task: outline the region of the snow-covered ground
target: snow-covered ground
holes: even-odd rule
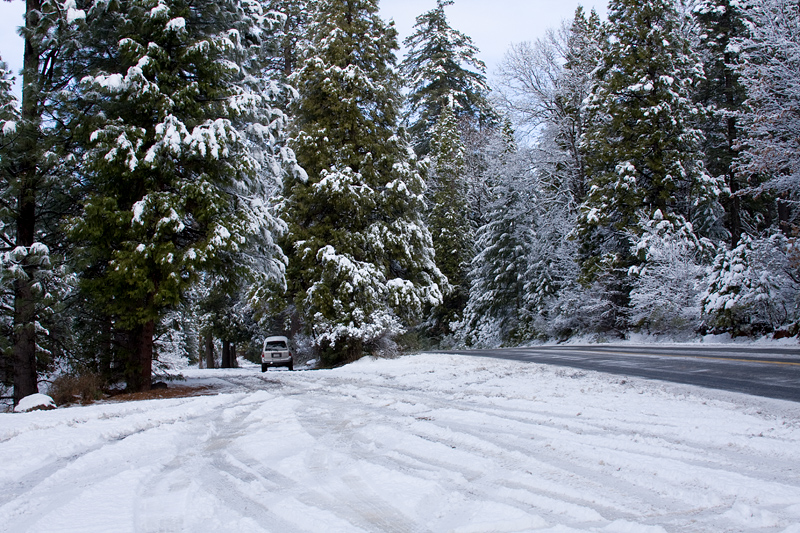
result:
[[[420,355],[380,361],[364,360],[337,370],[260,373],[256,368],[184,371],[191,384],[217,384],[220,395],[97,405],[0,416],[0,532],[91,532],[443,532],[590,531],[609,532],[800,532],[800,404],[690,387],[524,363],[444,355]]]

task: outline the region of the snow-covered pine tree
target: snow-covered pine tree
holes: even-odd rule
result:
[[[601,45],[603,38],[603,30],[598,14],[593,9],[587,18],[581,7],[576,10],[566,41],[564,70],[559,81],[556,98],[563,112],[563,119],[552,124],[558,128],[556,141],[568,155],[566,165],[567,184],[575,202],[579,203],[584,200],[587,190],[587,177],[585,155],[581,149],[581,141],[586,128],[586,119],[585,102],[594,86],[595,78],[595,71],[599,65],[601,57]]]
[[[2,282],[0,296],[0,306],[3,310],[0,314],[0,387],[13,387],[14,366],[10,351],[11,346],[10,340],[13,336],[13,316],[10,310],[14,308],[11,290],[9,265],[5,255],[13,250],[14,237],[11,233],[13,226],[11,218],[12,212],[4,201],[0,206],[0,252],[2,259],[0,266],[0,278]],[[13,75],[0,57],[0,198],[10,198],[9,186],[12,182],[13,137],[16,131],[19,114],[16,104],[16,99],[12,93]]]
[[[468,199],[474,188],[483,186],[470,173],[464,153],[468,138],[477,139],[481,128],[496,121],[497,116],[487,98],[489,90],[485,77],[485,64],[477,58],[478,49],[469,37],[451,27],[445,14],[445,8],[453,4],[453,0],[438,0],[435,8],[417,17],[413,33],[405,41],[408,51],[400,69],[409,90],[407,120],[417,154],[431,155],[432,167],[428,182],[429,222],[437,255],[437,264],[448,277],[452,287],[442,306],[434,309],[430,330],[436,337],[451,333],[449,322],[461,316],[469,289],[465,274],[473,255],[470,220],[477,218],[471,211]]]
[[[524,307],[526,291],[526,276],[529,266],[533,227],[531,204],[531,188],[523,161],[518,153],[509,124],[493,136],[485,176],[492,198],[488,215],[489,221],[478,229],[476,240],[477,253],[472,261],[470,276],[470,292],[463,319],[457,326],[465,343],[472,346],[494,346],[518,342],[525,333],[528,316]]]
[[[105,317],[112,319],[128,386],[133,390],[150,388],[154,328],[164,312],[175,306],[202,269],[249,277],[265,282],[282,279],[285,259],[272,237],[283,225],[271,214],[266,196],[287,165],[292,166],[292,155],[281,143],[285,115],[270,103],[284,90],[279,84],[262,79],[252,48],[263,49],[256,40],[269,22],[260,4],[233,0],[125,0],[94,3],[87,13],[86,48],[91,74],[82,79],[76,103],[87,113],[80,135],[84,149],[86,195],[81,216],[73,219],[70,229],[84,292]]]
[[[700,56],[703,62],[705,77],[700,80],[695,90],[695,100],[705,107],[705,113],[700,115],[700,126],[704,135],[703,151],[706,156],[706,168],[710,174],[724,179],[727,189],[724,200],[725,214],[725,226],[732,248],[736,245],[747,224],[746,210],[742,210],[742,198],[736,193],[747,185],[736,171],[735,163],[738,153],[740,130],[738,115],[742,110],[746,94],[735,68],[738,58],[736,40],[745,36],[747,32],[740,2],[733,0],[700,0],[693,10],[699,27]]]
[[[308,25],[312,18],[313,11],[316,7],[315,3],[304,0],[267,0],[269,10],[280,15],[280,19],[274,41],[276,47],[273,51],[271,67],[280,72],[287,78],[297,69],[300,52],[302,48],[301,41],[306,37]]]
[[[717,251],[716,247],[707,239],[698,239],[687,225],[676,227],[657,213],[654,217],[643,220],[641,226],[642,233],[636,237],[639,250],[644,254],[645,265],[634,275],[630,299],[630,325],[642,332],[655,335],[667,335],[683,337],[694,335],[701,327],[701,299],[705,286],[708,266]]]
[[[453,101],[440,114],[430,142],[431,167],[429,171],[427,200],[429,207],[426,218],[433,240],[437,266],[448,279],[451,289],[446,293],[442,305],[433,310],[433,335],[439,337],[452,334],[451,323],[460,319],[469,294],[467,276],[470,262],[474,254],[474,232],[469,216],[467,183],[464,179],[465,169],[465,147],[462,141]]]
[[[297,134],[293,143],[299,160],[309,177],[287,181],[284,214],[291,230],[285,249],[290,258],[288,276],[292,297],[326,364],[335,364],[360,356],[371,343],[399,332],[404,324],[415,320],[427,307],[440,304],[446,280],[435,264],[431,236],[422,219],[424,186],[413,151],[402,133],[398,133],[399,85],[394,69],[397,31],[380,19],[376,0],[321,0],[317,18],[310,28],[310,45],[304,52],[303,65],[291,79],[301,94],[296,105]]]
[[[769,227],[760,235],[761,227],[742,228],[756,235],[743,234],[736,246],[718,253],[702,303],[708,324],[713,330],[748,335],[768,333],[784,327],[796,335],[798,319],[798,255],[796,246],[800,160],[796,147],[800,122],[798,115],[800,108],[800,35],[797,22],[800,12],[798,3],[781,0],[767,0],[762,2],[745,2],[738,5],[747,30],[739,32],[728,46],[730,52],[739,55],[736,72],[746,92],[746,100],[738,117],[741,152],[734,164],[742,188],[739,192],[745,205],[768,208],[751,209],[751,217]]]
[[[629,301],[632,279],[629,275],[630,268],[639,266],[647,259],[637,245],[644,221],[662,217],[676,228],[690,232],[711,227],[720,188],[718,182],[706,174],[700,149],[702,134],[691,125],[698,108],[690,99],[691,88],[702,76],[702,69],[680,32],[680,21],[673,5],[667,0],[612,0],[609,5],[608,40],[605,45],[597,83],[589,101],[587,127],[583,145],[586,154],[589,188],[578,222],[584,280],[600,280],[606,287],[609,300],[618,311],[609,316],[608,330],[626,326],[624,316]]]
[[[712,269],[707,289],[702,296],[702,304],[707,324],[713,331],[730,333],[734,335],[763,335],[787,326],[792,335],[797,335],[800,318],[800,288],[797,273],[800,262],[795,239],[790,239],[781,233],[777,232],[766,238],[752,238],[744,233],[737,247],[718,254]]]
[[[408,95],[410,131],[417,154],[428,154],[432,134],[443,111],[454,102],[453,110],[459,122],[464,121],[474,127],[491,124],[496,121],[497,116],[486,98],[490,90],[485,77],[485,64],[477,57],[478,51],[471,38],[451,27],[444,12],[445,7],[453,4],[455,0],[437,0],[437,7],[417,17],[414,32],[403,42],[409,51],[401,65],[401,72],[409,89]]]
[[[22,99],[18,118],[5,126],[6,142],[10,142],[4,164],[3,205],[9,251],[4,257],[5,281],[9,283],[13,298],[12,356],[14,369],[14,402],[38,391],[37,366],[46,361],[48,332],[43,317],[48,309],[49,289],[60,281],[56,278],[51,252],[61,244],[60,218],[72,205],[69,200],[72,157],[67,150],[71,136],[69,122],[54,117],[57,95],[69,84],[70,74],[66,61],[75,47],[75,27],[83,15],[73,0],[31,0],[26,3],[25,25],[21,30],[24,41],[22,84]],[[10,287],[4,283],[3,291]]]

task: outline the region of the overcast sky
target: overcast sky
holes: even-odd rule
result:
[[[510,44],[535,39],[544,35],[548,28],[555,27],[564,19],[570,20],[580,2],[576,0],[456,0],[455,4],[445,9],[452,27],[470,36],[481,51],[480,58],[486,62],[489,78],[494,73]],[[0,56],[17,74],[22,64],[22,42],[15,31],[21,24],[25,4],[24,0],[0,1]],[[435,7],[437,0],[381,0],[381,15],[386,19],[393,19],[400,34],[401,41],[411,33],[417,16]],[[606,0],[587,0],[583,5],[588,10],[594,8],[605,19]]]
[[[574,0],[456,0],[455,4],[447,7],[445,12],[452,27],[471,37],[480,50],[479,58],[487,64],[487,72],[491,78],[509,47],[513,43],[534,40],[545,35],[547,29],[557,27],[564,19],[571,20],[578,6],[583,5],[587,12],[593,8],[605,19],[607,0],[588,0],[581,2]],[[393,19],[400,34],[401,41],[411,34],[417,16],[436,7],[436,0],[380,0],[381,14],[385,19]]]

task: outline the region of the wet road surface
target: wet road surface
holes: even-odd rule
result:
[[[578,346],[571,345],[481,350],[449,351],[445,353],[534,362],[629,376],[648,378],[773,398],[800,402],[800,348],[772,348],[733,346],[714,346],[600,345]]]

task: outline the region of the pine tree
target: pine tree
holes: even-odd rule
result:
[[[496,346],[501,344],[518,342],[525,333],[527,316],[524,305],[534,223],[531,214],[531,190],[524,167],[517,151],[512,132],[508,126],[493,138],[490,165],[486,172],[492,198],[487,223],[478,229],[476,240],[477,253],[472,262],[470,276],[470,293],[463,320],[458,324],[463,339],[470,346]]]
[[[83,14],[73,1],[31,0],[26,3],[25,25],[21,30],[24,40],[21,105],[13,126],[7,122],[5,128],[6,153],[3,164],[3,215],[9,251],[4,258],[5,275],[3,281],[9,283],[13,297],[13,323],[11,355],[13,361],[14,401],[38,391],[37,372],[48,354],[46,348],[49,336],[44,318],[49,309],[50,289],[59,282],[52,253],[60,244],[59,219],[69,207],[64,198],[69,196],[72,159],[68,152],[70,125],[55,117],[57,97],[71,82],[67,59],[75,48],[75,29]]]
[[[283,225],[271,215],[267,195],[293,158],[281,144],[281,129],[287,118],[270,103],[283,91],[280,85],[261,78],[260,41],[266,19],[260,5],[234,1],[133,0],[95,4],[87,14],[87,68],[92,73],[81,80],[80,94],[73,104],[85,110],[87,118],[78,134],[83,144],[86,189],[81,216],[73,219],[70,230],[83,291],[106,319],[112,320],[129,389],[149,389],[155,329],[163,313],[175,307],[202,270],[247,277],[265,283],[283,278],[284,259],[273,238]]]
[[[278,71],[288,78],[297,69],[300,51],[302,47],[301,41],[306,37],[307,29],[312,17],[312,12],[316,7],[314,3],[301,0],[269,0],[268,5],[269,9],[280,15],[281,19],[277,27],[274,43],[277,47],[272,53],[272,68]]]
[[[440,116],[453,100],[455,115],[458,121],[465,121],[473,127],[493,124],[498,117],[487,100],[489,90],[485,76],[485,64],[477,57],[478,49],[469,37],[450,26],[444,12],[445,7],[453,4],[455,0],[437,0],[437,7],[417,17],[414,33],[403,42],[409,50],[400,68],[409,89],[408,100],[410,108],[409,118],[411,135],[418,154],[428,154],[430,141]]]
[[[609,6],[608,42],[605,46],[597,84],[588,104],[589,128],[583,139],[590,187],[578,223],[584,278],[587,282],[598,279],[607,287],[609,299],[618,310],[610,319],[608,328],[625,327],[624,315],[631,288],[628,269],[641,265],[646,257],[636,246],[647,220],[665,219],[677,228],[704,229],[713,223],[719,183],[705,174],[700,149],[702,134],[692,127],[692,119],[699,111],[689,98],[691,86],[702,76],[702,69],[692,56],[687,42],[680,37],[680,21],[672,4],[666,0],[648,0],[643,3],[629,0],[612,0]]]
[[[695,99],[706,108],[701,125],[704,135],[703,151],[706,155],[706,167],[711,175],[723,178],[729,193],[725,199],[725,226],[731,245],[735,247],[744,230],[742,199],[737,193],[747,185],[736,171],[735,162],[739,152],[738,146],[741,136],[738,115],[742,111],[746,94],[735,68],[738,57],[735,42],[747,34],[744,18],[738,2],[727,0],[701,0],[693,11],[700,28],[700,52],[704,67],[705,77],[700,80],[696,89]]]
[[[729,332],[734,335],[761,335],[775,331],[782,326],[790,326],[793,335],[797,335],[800,318],[800,286],[797,275],[798,255],[794,242],[779,232],[765,238],[753,238],[744,234],[736,248],[724,250],[717,255],[706,290],[702,297],[702,307],[712,331]]]
[[[600,48],[603,37],[601,24],[598,14],[592,9],[588,19],[580,6],[576,11],[566,42],[564,70],[559,80],[556,99],[564,117],[555,123],[558,133],[555,139],[566,153],[566,174],[568,178],[567,185],[575,201],[579,203],[584,200],[587,190],[587,176],[585,155],[580,146],[582,137],[587,128],[585,102],[594,84],[595,71],[600,64]]]
[[[0,293],[0,305],[4,311],[0,314],[0,386],[14,386],[14,362],[9,351],[11,347],[9,341],[13,336],[13,315],[8,311],[14,307],[10,289],[14,278],[11,267],[13,264],[7,256],[14,248],[14,237],[10,230],[13,230],[12,211],[5,200],[0,205],[0,252],[2,259],[0,266],[0,280],[2,280],[2,293]],[[5,63],[0,58],[0,197],[5,199],[10,197],[9,188],[12,183],[13,136],[16,132],[19,115],[15,98],[12,93],[13,78]]]
[[[459,319],[467,300],[469,292],[467,277],[469,264],[474,254],[474,233],[469,217],[469,208],[467,204],[467,184],[464,179],[466,165],[465,158],[465,147],[461,138],[453,103],[445,108],[439,118],[430,143],[431,166],[428,181],[428,204],[427,223],[432,235],[437,265],[450,282],[451,290],[446,293],[441,306],[434,310],[433,323],[434,335],[438,336],[452,334],[450,324]]]
[[[485,65],[477,57],[478,50],[470,38],[450,26],[444,11],[446,7],[453,4],[453,0],[438,0],[435,8],[417,17],[414,33],[404,41],[409,50],[400,68],[409,91],[408,99],[410,130],[417,153],[430,156],[432,162],[431,173],[427,181],[429,208],[428,219],[436,250],[437,264],[449,279],[452,289],[441,306],[435,309],[431,318],[430,332],[439,337],[451,333],[449,323],[459,318],[463,310],[469,290],[465,274],[473,255],[472,229],[468,197],[471,192],[469,170],[465,152],[468,138],[482,128],[495,122],[497,117],[487,99],[489,90],[485,77]]]
[[[298,159],[308,178],[286,181],[285,216],[291,230],[285,249],[290,258],[288,276],[291,295],[326,364],[334,364],[360,356],[370,343],[399,332],[403,322],[413,321],[429,306],[440,304],[446,280],[435,265],[431,237],[420,216],[423,208],[423,184],[413,152],[397,127],[400,95],[394,67],[394,51],[397,47],[395,28],[379,19],[376,0],[323,0],[319,5],[319,16],[310,29],[310,43],[299,71],[291,78],[301,94],[296,106],[297,133],[294,144]]]

